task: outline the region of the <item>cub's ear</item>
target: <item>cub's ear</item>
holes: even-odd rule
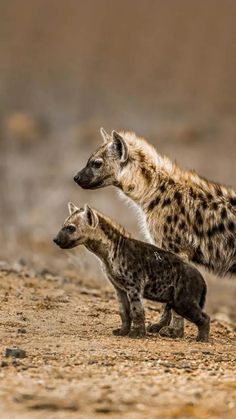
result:
[[[75,206],[72,202],[70,202],[68,203],[68,207],[69,213],[70,215],[79,209],[79,208]]]
[[[113,130],[112,133],[112,147],[114,151],[122,163],[124,163],[127,161],[128,157],[128,148],[126,143],[124,139],[120,134]]]
[[[103,138],[104,143],[106,143],[110,141],[111,141],[111,136],[104,130],[105,129],[101,127],[100,130],[100,132]]]
[[[84,216],[86,220],[86,221],[90,227],[95,228],[97,226],[98,222],[98,217],[97,215],[91,207],[87,204],[85,204],[84,209]]]

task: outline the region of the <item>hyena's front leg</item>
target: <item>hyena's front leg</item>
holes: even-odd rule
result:
[[[113,334],[119,336],[125,336],[129,334],[131,327],[132,320],[131,319],[130,307],[130,303],[126,292],[116,287],[115,286],[119,303],[120,315],[122,323],[122,324],[121,328],[120,328],[113,330]]]
[[[131,312],[131,316],[133,323],[133,327],[130,333],[129,334],[130,337],[138,338],[139,337],[143,337],[146,335],[145,320],[145,314],[142,302],[142,298],[140,292],[136,289],[132,289],[127,292],[128,297],[130,304]]]

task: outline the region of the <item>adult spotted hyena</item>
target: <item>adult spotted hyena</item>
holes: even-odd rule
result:
[[[217,275],[236,274],[236,192],[230,188],[209,181],[201,177],[195,172],[182,170],[167,158],[160,155],[155,148],[144,139],[136,136],[134,133],[113,131],[111,136],[101,129],[104,143],[89,159],[86,166],[73,178],[77,184],[86,189],[95,189],[111,185],[117,186],[124,195],[132,200],[139,209],[145,233],[148,240],[162,248],[173,252],[187,260],[206,267]],[[160,331],[161,335],[172,337],[182,337],[184,328],[183,319],[174,314],[170,325],[170,318],[168,310],[164,310],[158,324],[152,326],[150,331],[155,332]]]

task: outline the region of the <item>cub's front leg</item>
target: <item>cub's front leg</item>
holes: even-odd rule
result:
[[[133,323],[133,327],[129,334],[130,337],[138,338],[139,337],[143,337],[146,335],[145,320],[145,314],[142,302],[142,297],[140,291],[136,288],[132,288],[127,291],[128,298],[130,303],[130,307],[131,317]]]
[[[115,286],[116,291],[119,303],[120,315],[122,323],[122,324],[121,328],[120,328],[113,330],[113,334],[119,336],[125,336],[129,334],[131,327],[131,322],[132,324],[130,309],[130,304],[129,300],[125,291],[120,289]]]

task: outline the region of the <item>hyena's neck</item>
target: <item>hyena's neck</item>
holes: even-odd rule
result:
[[[98,213],[99,223],[97,229],[97,235],[95,232],[94,237],[88,238],[85,244],[86,248],[96,255],[98,258],[104,262],[109,262],[110,259],[120,251],[123,245],[125,240],[129,235],[123,228],[111,220],[105,217]]]
[[[152,173],[152,177],[151,177],[143,183],[143,179],[134,181],[129,183],[125,182],[120,188],[123,193],[124,194],[138,205],[144,212],[148,211],[149,206],[154,199],[158,195],[164,195],[165,192],[174,185],[178,183],[172,174],[168,173],[156,168]]]

